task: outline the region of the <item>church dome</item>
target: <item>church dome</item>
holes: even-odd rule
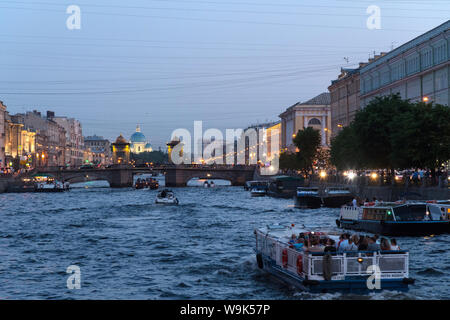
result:
[[[117,144],[124,144],[128,143],[124,137],[122,135],[121,133],[119,137],[118,136],[115,142]]]
[[[131,135],[130,142],[133,143],[145,143],[146,141],[145,135],[143,135],[140,131],[140,129],[139,124],[136,129],[136,132]]]
[[[152,151],[152,147],[150,143],[147,143],[144,148],[145,150],[151,152]]]

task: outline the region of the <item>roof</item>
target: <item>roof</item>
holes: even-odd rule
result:
[[[364,73],[389,60],[396,56],[397,56],[437,36],[442,33],[447,31],[450,27],[450,20],[447,21],[438,26],[419,36],[398,47],[379,58],[370,62],[370,63],[361,68],[361,73]]]
[[[130,140],[133,143],[145,143],[146,141],[146,139],[144,135],[140,132],[136,132],[132,134]]]
[[[115,142],[115,144],[128,144],[128,143],[124,137],[122,135],[121,133],[119,137],[118,136]]]
[[[297,103],[296,105],[329,105],[331,102],[330,92],[324,92],[305,102],[301,103]]]

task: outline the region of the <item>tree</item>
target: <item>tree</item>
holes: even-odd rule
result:
[[[391,143],[393,148],[391,157],[394,164],[397,168],[428,168],[434,171],[450,158],[450,110],[447,106],[430,104],[420,102],[412,104],[410,110],[397,115],[393,118],[396,124],[392,131],[391,138]]]
[[[281,152],[279,159],[279,163],[280,169],[292,170],[296,170],[300,169],[300,163],[296,154],[284,152],[282,154]]]
[[[298,131],[293,141],[298,149],[297,155],[300,167],[300,169],[306,173],[310,172],[308,171],[314,172],[313,167],[313,163],[316,158],[320,144],[320,132],[310,127],[308,127]]]
[[[343,128],[338,135],[331,140],[330,159],[331,163],[339,170],[358,169],[362,168],[361,154],[360,149],[356,147],[357,143],[357,138],[352,124],[350,126]]]
[[[373,168],[393,168],[391,155],[393,151],[391,143],[391,133],[397,124],[393,118],[397,115],[406,112],[410,109],[411,105],[408,100],[402,100],[399,94],[382,97],[378,97],[373,100],[363,109],[357,113],[352,125],[356,138],[354,142],[356,148],[360,151],[361,161],[362,167]]]

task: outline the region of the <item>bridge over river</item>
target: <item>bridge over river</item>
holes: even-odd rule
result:
[[[202,165],[170,165],[138,168],[130,166],[117,165],[110,168],[74,169],[38,169],[32,173],[51,174],[58,180],[63,181],[69,181],[104,180],[108,181],[111,187],[116,188],[129,187],[133,186],[134,175],[161,173],[165,175],[165,185],[168,187],[182,187],[186,186],[188,181],[193,178],[208,179],[222,179],[230,181],[233,186],[237,186],[244,185],[246,181],[252,180],[255,172],[256,166],[240,166],[216,165],[212,166]]]

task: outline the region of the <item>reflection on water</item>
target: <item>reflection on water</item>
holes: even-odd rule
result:
[[[293,207],[291,199],[254,198],[241,187],[224,186],[229,183],[215,180],[216,188],[202,188],[203,180],[190,180],[196,187],[173,189],[180,202],[179,206],[160,206],[153,204],[158,190],[111,189],[105,187],[105,182],[96,181],[72,185],[73,189],[66,193],[0,194],[0,299],[59,299],[63,298],[116,299],[352,299],[450,299],[449,275],[450,257],[447,252],[450,244],[450,235],[444,235],[426,238],[398,238],[400,246],[411,251],[410,262],[411,277],[416,278],[416,282],[407,293],[389,291],[363,296],[337,294],[314,294],[302,292],[278,282],[257,268],[254,253],[254,228],[277,222],[302,224],[311,229],[322,227],[335,230],[335,220],[338,215],[338,209],[299,210]],[[66,286],[68,265],[79,265],[82,276],[81,290],[68,290]]]

